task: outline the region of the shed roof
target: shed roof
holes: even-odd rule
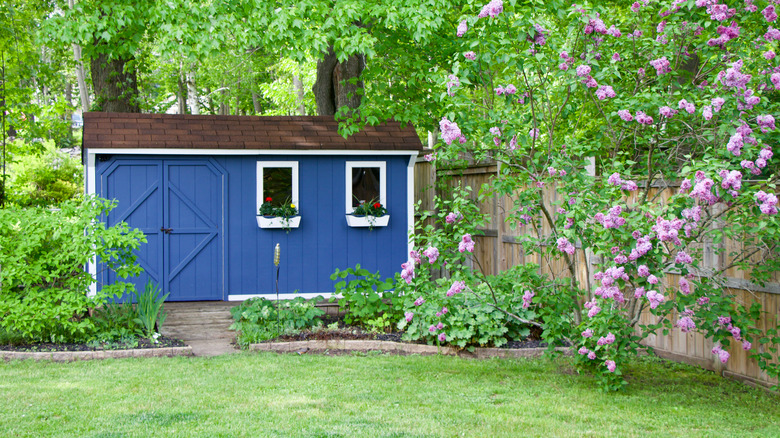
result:
[[[337,133],[338,122],[331,116],[225,116],[84,112],[83,147],[89,149],[101,148],[118,149],[146,148],[193,149],[322,150],[400,150],[421,151],[423,146],[413,127],[392,121],[375,126],[367,126],[361,131],[346,139]]]

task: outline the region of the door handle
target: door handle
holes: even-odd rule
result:
[[[167,228],[162,227],[161,226],[160,231],[165,233],[167,234],[169,234],[174,230],[171,228]]]

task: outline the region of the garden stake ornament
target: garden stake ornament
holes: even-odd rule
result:
[[[280,334],[281,334],[279,314],[279,288],[278,284],[279,280],[279,274],[280,252],[280,245],[281,244],[277,243],[274,250],[274,265],[276,268],[276,298],[277,324],[277,328]]]

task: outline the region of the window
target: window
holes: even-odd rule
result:
[[[271,205],[278,206],[290,203],[294,204],[300,212],[299,197],[298,168],[298,162],[292,161],[257,161],[257,211],[267,198],[272,198]]]
[[[346,163],[346,213],[349,214],[362,202],[380,202],[383,206],[387,207],[386,186],[386,163],[383,161],[351,161]]]

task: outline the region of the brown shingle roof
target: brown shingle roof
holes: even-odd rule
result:
[[[88,112],[84,114],[83,148],[182,148],[205,149],[289,149],[310,150],[314,149],[337,150],[400,150],[421,151],[422,145],[413,127],[392,121],[376,126],[370,126],[346,139],[337,133],[338,124],[332,116],[291,116],[287,117],[187,115]]]

